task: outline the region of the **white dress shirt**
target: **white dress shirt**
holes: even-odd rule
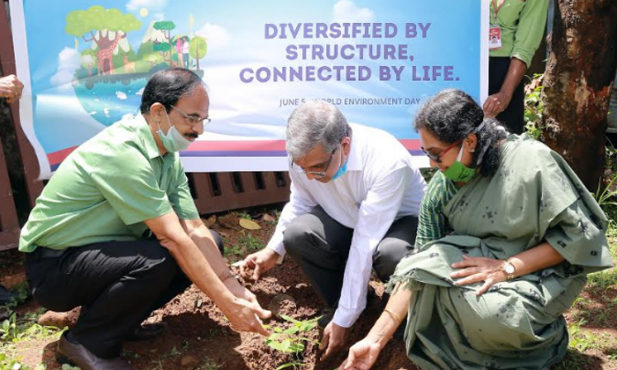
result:
[[[314,180],[309,180],[306,175],[290,170],[291,186],[290,202],[285,205],[274,233],[267,246],[283,257],[285,253],[283,242],[283,233],[289,223],[297,217],[310,212],[318,204],[332,218],[344,226],[354,230],[347,263],[345,268],[343,285],[338,307],[333,318],[334,323],[343,327],[352,326],[366,306],[366,297],[372,266],[372,255],[394,221],[405,216],[412,215],[417,216],[426,185],[418,169],[412,165],[411,155],[396,138],[382,130],[354,124],[352,128],[351,148],[346,173],[338,179],[324,183]]]

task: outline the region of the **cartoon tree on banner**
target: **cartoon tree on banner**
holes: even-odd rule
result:
[[[200,59],[204,58],[207,52],[207,44],[204,38],[199,36],[195,36],[195,37],[191,39],[190,48],[190,56],[196,60],[196,67],[198,71],[200,69],[199,62]]]
[[[159,21],[154,23],[153,28],[162,32],[164,36],[168,43],[155,43],[154,50],[162,53],[163,59],[171,64],[172,60],[171,32],[176,26],[172,21]],[[165,53],[169,52],[168,58],[165,57]]]
[[[113,69],[113,52],[119,41],[126,37],[126,33],[139,29],[142,24],[131,14],[123,14],[118,8],[106,9],[101,6],[93,6],[86,10],[79,10],[70,12],[67,16],[66,21],[67,22],[65,30],[67,34],[82,37],[85,42],[94,42],[98,48],[97,56],[98,62],[98,74],[111,74]]]

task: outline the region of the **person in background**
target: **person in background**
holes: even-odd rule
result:
[[[183,38],[178,38],[176,41],[176,49],[178,60],[178,65],[179,67],[183,67],[187,68],[185,66],[183,54]]]
[[[489,97],[484,101],[483,109],[486,117],[495,118],[504,124],[509,131],[520,135],[524,129],[524,88],[523,79],[535,53],[541,42],[546,25],[549,0],[490,0],[490,18],[489,41],[490,52],[489,65]]]
[[[9,76],[0,77],[0,98],[4,98],[9,104],[14,102],[20,99],[24,86],[22,82],[14,75],[7,75]]]
[[[185,68],[189,69],[190,67],[190,47],[189,38],[184,36],[183,41],[183,46],[182,48],[184,63]]]
[[[0,97],[6,100],[10,104],[20,99],[24,86],[22,82],[14,75],[7,75],[9,76],[0,77]],[[7,289],[4,286],[0,285],[0,305],[7,304],[11,302],[15,299],[14,295]]]

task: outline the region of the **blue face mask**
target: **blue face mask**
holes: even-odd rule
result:
[[[335,180],[345,174],[347,167],[347,162],[345,162],[345,164],[338,169],[338,170],[332,178],[332,180]]]

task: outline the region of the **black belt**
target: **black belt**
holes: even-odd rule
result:
[[[41,258],[56,258],[61,256],[66,252],[66,248],[65,250],[58,250],[52,249],[45,247],[37,247],[37,249],[33,252],[32,252],[36,257]]]

